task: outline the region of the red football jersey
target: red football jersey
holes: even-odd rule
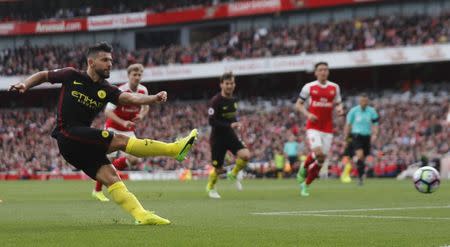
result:
[[[335,83],[327,81],[324,85],[317,81],[312,81],[314,82],[307,83],[302,89],[299,96],[305,103],[308,99],[309,106],[308,111],[318,117],[317,121],[312,121],[308,120],[306,124],[306,129],[313,129],[327,133],[333,133],[333,117],[332,119],[334,105],[341,102],[340,87]]]
[[[106,107],[108,109],[113,109],[113,112],[120,118],[124,120],[130,121],[136,117],[141,110],[141,106],[127,105],[123,105],[117,106],[113,104],[108,103]],[[111,119],[107,118],[105,125],[106,128],[112,128],[121,131],[135,131],[135,127],[127,128],[117,123]],[[137,91],[133,92],[130,88],[128,83],[127,83],[120,86],[119,89],[124,92],[134,93],[138,93],[148,95],[148,91],[146,87],[142,85],[138,85]]]

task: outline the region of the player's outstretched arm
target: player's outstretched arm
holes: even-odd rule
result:
[[[134,94],[129,93],[125,92],[121,93],[118,100],[118,104],[121,105],[148,105],[158,103],[162,103],[167,101],[167,93],[166,91],[162,91],[154,95]]]
[[[9,91],[15,92],[24,93],[29,89],[36,86],[48,81],[48,71],[41,71],[32,75],[23,81],[10,86]]]

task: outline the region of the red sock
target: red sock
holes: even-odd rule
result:
[[[308,171],[305,183],[308,185],[312,183],[318,176],[319,172],[321,168],[322,167],[318,165],[317,162],[314,162],[310,167]]]
[[[315,157],[314,159],[315,156],[313,152],[309,153],[305,161],[304,166],[307,170],[311,164],[315,161]]]
[[[122,157],[115,159],[112,163],[117,170],[122,170],[127,167],[127,162],[126,162],[127,160],[125,156],[123,157]]]
[[[101,184],[98,180],[97,182],[96,180],[95,191],[98,192],[102,191],[102,182]]]

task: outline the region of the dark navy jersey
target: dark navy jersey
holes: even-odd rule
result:
[[[232,130],[230,123],[237,122],[237,101],[234,97],[230,98],[226,98],[221,95],[221,93],[219,93],[210,100],[208,112],[209,118],[209,122],[212,127],[213,132],[220,131],[228,131]]]
[[[110,102],[117,105],[119,96],[123,92],[116,87],[113,86],[107,81],[103,79],[97,82],[95,82],[88,76],[86,72],[77,70],[73,68],[62,68],[64,69],[53,70],[48,72],[48,81],[51,83],[58,83],[62,84],[57,107],[57,125],[51,136],[55,136],[66,128],[77,126],[83,126],[90,127],[92,122],[99,112],[103,110],[106,104]]]

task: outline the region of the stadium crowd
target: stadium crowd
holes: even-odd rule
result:
[[[450,12],[438,16],[418,15],[401,17],[397,16],[368,18],[359,20],[321,23],[314,23],[289,27],[259,28],[254,30],[232,33],[224,33],[202,43],[193,43],[189,46],[173,45],[129,51],[123,48],[119,44],[115,44],[114,60],[114,68],[119,69],[126,68],[129,64],[139,62],[149,67],[173,64],[180,64],[201,63],[240,59],[266,57],[335,51],[349,51],[381,47],[422,45],[440,43],[446,43],[450,41]],[[28,44],[12,49],[4,49],[0,51],[0,75],[25,75],[44,69],[51,69],[71,66],[82,69],[85,65],[84,53],[88,44],[80,44],[75,47],[58,45],[49,45],[42,47],[35,47]]]
[[[440,157],[445,154],[450,154],[450,124],[445,121],[449,106],[449,84],[447,83],[437,91],[430,91],[395,93],[386,92],[373,98],[372,103],[378,110],[381,121],[379,137],[373,145],[372,154],[368,160],[370,174],[377,176],[394,176],[405,167],[426,157],[430,159]],[[21,109],[0,109],[0,172],[17,171],[23,174],[32,174],[38,171],[47,171],[56,173],[72,170],[59,154],[56,143],[50,136],[55,120],[55,108],[23,108]],[[251,163],[258,164],[258,168],[248,171],[259,176],[268,176],[276,170],[273,160],[275,153],[281,151],[284,143],[293,135],[300,144],[299,157],[306,155],[308,147],[305,142],[304,119],[295,112],[291,101],[286,97],[274,99],[252,99],[239,102],[240,119],[244,127],[239,134],[252,151],[253,155]],[[162,140],[171,141],[195,127],[199,128],[201,135],[188,159],[181,164],[171,159],[163,158],[146,159],[136,167],[132,167],[133,170],[174,170],[182,167],[192,169],[205,170],[210,166],[209,131],[207,113],[207,101],[197,101],[193,102],[179,101],[151,107],[150,113],[145,121],[138,124],[138,136]],[[345,118],[336,118],[336,134],[329,161],[331,175],[338,175],[344,144],[342,133]],[[93,126],[101,128],[105,118],[101,116],[95,120]],[[346,102],[347,108],[356,104],[356,97],[348,97]]]
[[[63,3],[56,1],[44,1],[7,1],[0,4],[0,22],[19,21],[55,20],[100,15],[125,13],[146,11],[153,13],[157,13],[169,11],[173,11],[201,6],[207,6],[216,5],[222,2],[232,2],[223,0],[184,0],[172,1],[156,0],[148,1],[128,0],[106,1],[108,0],[88,1],[80,1],[76,3]],[[34,11],[28,11],[31,7]]]

